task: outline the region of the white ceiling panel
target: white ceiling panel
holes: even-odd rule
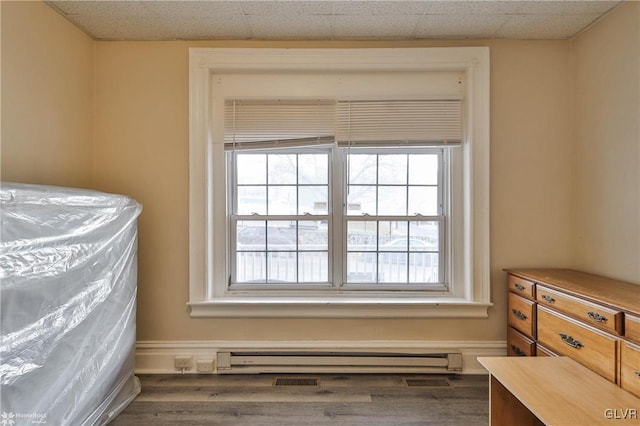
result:
[[[81,1],[47,1],[52,7],[95,39],[102,40],[156,40],[179,39],[335,40],[346,39],[380,40],[442,38],[486,38],[567,39],[574,36],[617,5],[619,0],[580,1],[570,0],[545,1],[495,0],[360,0],[350,1],[328,0],[265,0],[155,1],[126,1],[87,0]]]
[[[574,14],[605,13],[618,3],[617,1],[605,0],[596,1],[580,0],[556,0],[554,1],[519,1],[515,2],[518,6],[517,13],[522,14],[560,15],[569,14]]]
[[[474,1],[468,0],[466,1],[440,1],[426,2],[425,9],[425,14],[449,15],[454,16],[463,15],[503,15],[516,13],[520,5],[521,1]]]
[[[339,15],[334,17],[334,37],[340,39],[369,39],[373,38],[392,39],[406,39],[411,37],[419,19],[419,15]]]
[[[293,15],[289,16],[275,15],[249,15],[247,18],[250,24],[253,38],[261,40],[277,39],[288,40],[298,40],[307,38],[317,40],[324,40],[331,39],[333,35],[332,28],[332,21],[331,16],[319,15]]]
[[[447,15],[426,15],[421,18],[414,34],[414,38],[459,38],[459,35],[462,31],[469,38],[494,37],[498,31],[508,18],[503,15],[459,15],[455,16]]]
[[[601,15],[595,14],[583,14],[579,15],[517,15],[509,18],[494,36],[501,38],[530,39],[556,39],[565,38],[563,35],[567,33],[575,34],[579,32],[597,19]]]
[[[166,32],[164,40],[179,39],[190,40],[188,39],[200,40],[213,39],[250,39],[253,35],[244,15],[229,15],[222,19],[211,20],[209,16],[203,15],[194,17],[185,17],[175,16],[165,22],[164,27]]]
[[[248,15],[277,15],[281,16],[304,15],[331,15],[333,2],[327,1],[239,1],[238,3],[241,7],[244,13]]]
[[[340,15],[419,15],[423,14],[426,6],[429,2],[421,1],[359,1],[337,1],[333,3],[333,15]]]

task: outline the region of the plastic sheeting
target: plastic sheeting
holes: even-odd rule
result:
[[[0,322],[1,337],[0,350],[0,408],[3,424],[27,425],[38,424],[75,426],[80,425],[106,424],[136,396],[140,388],[134,373],[135,327],[137,276],[137,218],[143,208],[129,197],[84,190],[46,186],[3,183],[0,188],[0,301],[1,305]]]

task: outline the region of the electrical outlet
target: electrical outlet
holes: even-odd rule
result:
[[[214,363],[213,359],[198,359],[196,362],[196,368],[198,372],[206,373],[213,372]]]
[[[175,368],[178,369],[191,369],[192,367],[192,357],[190,356],[176,356],[174,359]]]

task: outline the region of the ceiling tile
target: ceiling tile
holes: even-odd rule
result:
[[[203,39],[249,39],[253,37],[246,19],[243,15],[229,15],[224,17],[224,19],[217,19],[213,20],[206,15],[194,16],[193,17],[176,15],[166,19],[163,23],[163,30],[165,35],[164,39],[194,39],[198,40]]]
[[[254,38],[259,39],[332,39],[332,17],[317,15],[309,16],[301,15],[294,18],[287,16],[250,15],[246,17],[249,23]]]
[[[518,2],[518,8],[516,13],[521,14],[551,14],[555,15],[576,14],[605,13],[618,4],[621,0],[578,1],[570,0],[556,1],[522,1]]]
[[[496,15],[514,13],[518,10],[520,1],[479,1],[433,1],[425,2],[425,14],[470,15]]]
[[[415,15],[369,15],[365,16],[357,15],[342,15],[334,17],[334,36],[338,39],[349,39],[353,38],[364,39],[380,38],[393,39],[405,39],[411,37],[417,24],[419,17]]]
[[[333,13],[336,15],[421,15],[425,9],[426,1],[337,1],[333,3]]]
[[[147,5],[147,1],[52,1],[47,3],[49,3],[60,11],[65,15],[119,16],[132,15],[143,15],[148,13]]]
[[[488,15],[483,16],[477,15],[425,15],[420,20],[414,34],[415,38],[476,38],[483,37],[488,38],[492,37],[505,22],[507,18],[505,15],[498,15],[494,16]]]
[[[148,11],[154,14],[164,16],[190,16],[195,18],[205,16],[219,16],[242,15],[243,11],[239,2],[229,1],[192,1],[149,1],[145,2]]]
[[[283,16],[298,15],[331,15],[333,2],[329,1],[301,1],[243,1],[239,2],[244,13],[248,15],[279,15]]]
[[[94,15],[83,15],[74,16],[74,23],[97,39],[112,40],[144,40],[166,38],[156,19],[150,15],[140,15],[122,16],[112,15],[106,20],[104,16]]]
[[[509,38],[536,39],[564,39],[572,37],[581,30],[596,20],[601,15],[595,14],[585,14],[581,15],[513,15],[508,17],[504,24],[496,33],[496,37]]]

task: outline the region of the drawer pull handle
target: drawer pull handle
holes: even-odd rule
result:
[[[589,310],[588,315],[588,316],[593,320],[597,322],[606,322],[607,320],[607,318],[597,313],[590,311]]]
[[[511,347],[512,351],[516,354],[520,356],[526,356],[526,353],[521,349],[515,345],[512,344]],[[640,376],[640,372],[635,372],[638,373]]]
[[[520,291],[524,291],[525,289],[525,287],[519,284],[515,284],[515,288]]]
[[[541,298],[549,303],[554,303],[555,301],[555,299],[549,295],[543,294],[541,297]]]
[[[512,309],[512,312],[518,319],[525,320],[527,319],[527,316],[525,314],[518,310],[514,309]]]
[[[585,346],[580,342],[581,341],[576,340],[571,336],[569,336],[563,333],[559,333],[559,335],[563,341],[563,342],[572,347],[578,349],[579,349]]]

